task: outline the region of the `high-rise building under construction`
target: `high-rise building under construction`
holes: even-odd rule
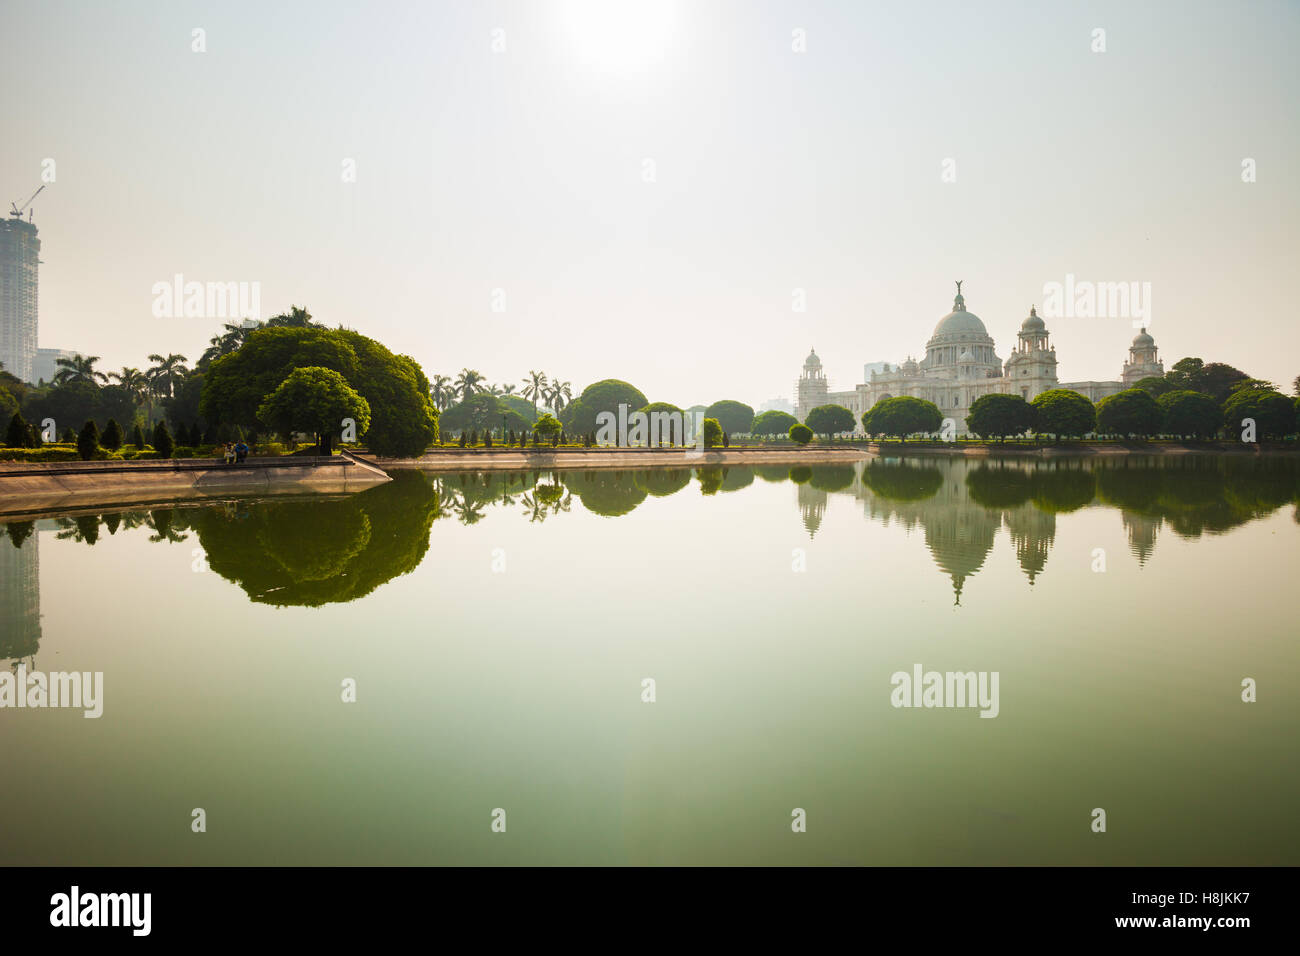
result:
[[[23,381],[32,381],[33,364],[37,351],[38,317],[38,274],[40,243],[37,228],[30,222],[17,217],[0,220],[0,361],[5,369]]]

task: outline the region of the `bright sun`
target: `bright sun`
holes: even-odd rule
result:
[[[666,55],[671,44],[677,19],[677,0],[562,0],[562,15],[564,26],[577,56],[593,67],[609,71],[633,71],[643,68]]]

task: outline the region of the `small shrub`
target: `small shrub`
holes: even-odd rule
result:
[[[813,431],[806,425],[797,423],[790,428],[788,433],[791,440],[802,446],[806,446],[813,438]]]

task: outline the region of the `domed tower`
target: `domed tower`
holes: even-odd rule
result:
[[[1049,344],[1049,335],[1044,322],[1036,313],[1036,307],[1031,306],[1030,315],[1022,322],[1016,349],[1007,360],[1006,372],[1011,394],[1020,394],[1027,402],[1043,392],[1058,387],[1057,360],[1054,348]]]
[[[805,361],[802,373],[796,384],[796,416],[802,423],[810,410],[828,402],[828,383],[819,358],[813,348]]]
[[[940,320],[926,346],[926,356],[919,364],[923,380],[917,394],[929,397],[938,405],[944,418],[955,421],[958,435],[965,432],[965,419],[974,401],[981,396],[997,389],[991,380],[1001,379],[1003,362],[994,352],[994,341],[977,315],[967,311],[959,281],[952,311]]]
[[[1129,352],[1129,360],[1123,365],[1122,380],[1125,387],[1131,387],[1141,380],[1148,377],[1164,377],[1164,365],[1158,358],[1157,349],[1153,337],[1143,328],[1133,340]]]

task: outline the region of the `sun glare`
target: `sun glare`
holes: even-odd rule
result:
[[[654,63],[666,56],[673,42],[673,35],[677,20],[677,0],[564,0],[562,7],[563,24],[577,57],[594,68],[609,71],[635,71]]]

